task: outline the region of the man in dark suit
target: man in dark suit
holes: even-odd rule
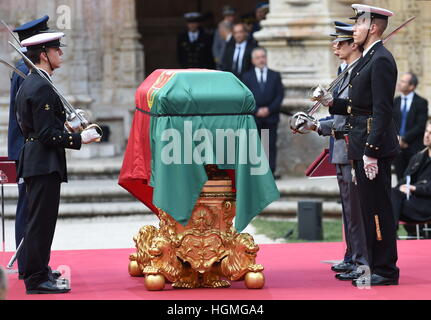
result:
[[[223,56],[221,69],[224,71],[228,71],[231,72],[241,79],[242,75],[248,71],[252,68],[251,55],[252,50],[256,47],[256,42],[248,37],[249,35],[243,23],[236,23],[233,28],[233,38],[227,44]]]
[[[269,162],[272,173],[275,174],[276,168],[277,144],[277,134],[279,119],[280,108],[284,97],[284,90],[280,73],[268,69],[267,64],[267,56],[265,48],[254,48],[251,55],[254,67],[244,74],[242,78],[243,82],[250,90],[253,94],[256,101],[255,118],[259,133],[263,129],[269,130]]]
[[[61,182],[67,182],[67,174],[65,148],[80,149],[82,143],[90,143],[98,140],[100,136],[94,128],[89,128],[79,133],[70,133],[65,130],[66,113],[61,99],[50,84],[52,73],[62,65],[62,53],[60,39],[65,34],[58,32],[54,33],[42,32],[21,42],[22,46],[27,48],[27,56],[40,72],[33,69],[22,84],[16,98],[16,108],[17,120],[26,141],[20,153],[18,171],[18,177],[25,180],[28,198],[28,211],[27,224],[24,239],[24,280],[28,294],[64,293],[71,291],[68,286],[60,286],[53,278],[51,269],[49,268],[50,252],[58,214]]]
[[[215,67],[214,60],[212,53],[212,39],[201,27],[201,23],[203,19],[202,15],[197,12],[191,12],[184,15],[187,22],[187,30],[178,36],[177,45],[177,56],[179,65],[183,68],[203,68],[212,69]]]
[[[429,121],[426,126],[425,133],[423,137],[423,144],[427,147],[412,157],[403,176],[396,187],[392,189],[392,201],[394,210],[396,225],[398,221],[413,222],[425,222],[431,220],[431,135],[431,122]],[[414,234],[414,230],[410,230],[411,226],[406,225],[404,226],[410,236]]]
[[[398,86],[402,96],[397,97],[394,102],[395,112],[395,119],[399,130],[398,134],[400,138],[400,144],[401,152],[394,161],[394,164],[398,180],[402,179],[405,170],[412,156],[424,148],[423,143],[423,134],[428,116],[428,101],[419,96],[415,91],[418,84],[417,76],[413,73],[409,72],[402,75],[399,81]]]
[[[15,105],[16,95],[24,79],[14,72],[11,79],[11,82],[9,116],[8,135],[8,158],[15,161],[18,168],[18,163],[20,151],[24,144],[24,138],[17,122]],[[18,190],[19,194],[16,212],[15,225],[15,236],[16,246],[18,247],[24,235],[27,216],[28,205],[25,182],[21,178],[18,182]],[[48,15],[41,18],[28,22],[18,27],[14,30],[18,35],[20,42],[42,31],[48,30],[47,23],[49,19]],[[24,247],[18,256],[18,263],[19,279],[23,278],[23,253]],[[16,68],[26,75],[30,72],[22,59],[17,63]]]
[[[348,140],[348,158],[352,160],[360,197],[367,245],[368,249],[370,273],[360,277],[352,282],[354,286],[373,285],[397,285],[399,278],[399,270],[396,265],[397,259],[396,230],[391,201],[391,163],[393,159],[399,152],[399,146],[394,118],[393,101],[397,78],[397,67],[393,56],[383,45],[381,39],[388,23],[388,17],[394,14],[388,10],[365,5],[355,4],[351,6],[356,10],[354,30],[354,42],[364,48],[362,57],[352,72],[349,82],[349,97],[344,99],[333,99],[331,94],[320,88],[314,92],[314,96],[330,107],[330,113],[349,115],[348,120],[349,129]]]

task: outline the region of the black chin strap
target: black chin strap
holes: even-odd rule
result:
[[[365,50],[364,46],[368,39],[371,26],[373,19],[371,16],[370,24],[367,32],[367,35],[363,42],[360,46],[360,48],[361,46],[363,51]]]
[[[52,73],[54,70],[52,66],[45,46],[44,48],[43,48],[47,58],[51,71]]]

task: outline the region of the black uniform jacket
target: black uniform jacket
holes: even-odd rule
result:
[[[215,66],[215,64],[212,52],[212,41],[210,36],[201,29],[199,31],[199,35],[196,41],[192,43],[189,39],[188,32],[181,33],[178,37],[177,42],[177,57],[179,65],[183,68],[202,68],[213,69]]]
[[[381,40],[371,48],[364,57],[360,59],[357,65],[352,71],[349,86],[349,99],[335,99],[330,111],[333,114],[349,115],[348,122],[350,126],[348,139],[349,139],[348,157],[352,160],[361,160],[364,154],[370,157],[377,158],[387,158],[396,156],[399,151],[399,145],[396,127],[393,117],[394,113],[393,103],[397,78],[397,67],[394,59],[392,55],[383,45]]]
[[[62,180],[67,182],[67,174],[65,152],[65,148],[77,149],[81,149],[81,136],[77,133],[69,133],[65,130],[64,125],[66,118],[65,110],[59,96],[54,91],[46,79],[45,79],[33,71],[22,84],[16,99],[16,109],[18,122],[22,130],[25,141],[24,147],[21,149],[18,171],[18,177],[25,178],[41,175],[45,175],[58,172]]]
[[[403,140],[409,145],[408,149],[409,153],[414,154],[418,152],[424,148],[423,141],[423,136],[425,131],[426,123],[428,119],[428,101],[415,93],[411,104],[410,109],[407,115],[405,137],[404,135]],[[401,126],[402,119],[401,110],[401,98],[399,95],[394,101],[394,110],[395,112],[394,117],[397,125],[398,133]]]

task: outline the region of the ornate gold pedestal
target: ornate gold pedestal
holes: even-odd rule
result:
[[[235,215],[235,194],[232,189],[231,180],[214,166],[207,166],[207,172],[210,180],[206,183],[192,213],[192,218],[186,227],[182,226],[163,210],[159,209],[160,229],[153,226],[144,226],[134,238],[136,244],[137,252],[130,255],[129,272],[131,276],[145,276],[145,285],[148,290],[163,290],[166,281],[171,282],[174,288],[189,288],[206,287],[210,288],[229,287],[230,283],[222,278],[235,281],[244,279],[247,287],[251,289],[261,289],[264,285],[263,266],[256,264],[256,256],[259,249],[250,234],[239,234],[233,227],[232,221]]]

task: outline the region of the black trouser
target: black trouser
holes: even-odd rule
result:
[[[344,259],[344,262],[349,263],[354,263],[358,265],[368,265],[368,261],[365,236],[364,227],[362,217],[359,195],[357,188],[352,181],[351,168],[350,164],[336,164],[337,175],[337,179],[339,187],[342,206],[343,211],[344,229],[346,241],[346,251]]]
[[[369,180],[366,176],[363,168],[364,164],[362,160],[355,160],[354,162],[359,194],[361,201],[361,206],[368,252],[371,272],[381,276],[394,279],[398,279],[400,270],[396,267],[397,257],[396,229],[391,200],[391,163],[392,159],[386,158],[378,160],[378,174],[374,180]],[[376,228],[375,215],[377,215],[382,239],[378,241]]]
[[[24,239],[25,254],[24,259],[24,279],[27,290],[32,289],[49,279],[49,274],[50,270],[48,266],[50,257],[51,246],[54,234],[58,214],[61,180],[58,174],[53,174],[30,177],[25,179],[27,187],[28,202],[28,214],[27,227]]]
[[[266,121],[262,121],[256,120],[257,130],[258,128],[259,134],[260,136],[261,134],[261,130],[266,129],[270,130],[269,131],[269,152],[268,161],[272,172],[274,175],[276,170],[277,150],[277,139],[278,123],[267,123]]]
[[[23,182],[18,184],[18,190],[19,194],[16,212],[15,225],[15,237],[16,247],[18,247],[23,237],[24,237],[27,219],[28,213],[28,200],[26,190],[26,186],[25,182]],[[18,258],[18,269],[20,274],[23,274],[24,270],[24,262],[23,258],[25,254],[24,251],[24,246],[22,246],[19,253]],[[18,162],[16,162],[16,166],[18,169]]]

